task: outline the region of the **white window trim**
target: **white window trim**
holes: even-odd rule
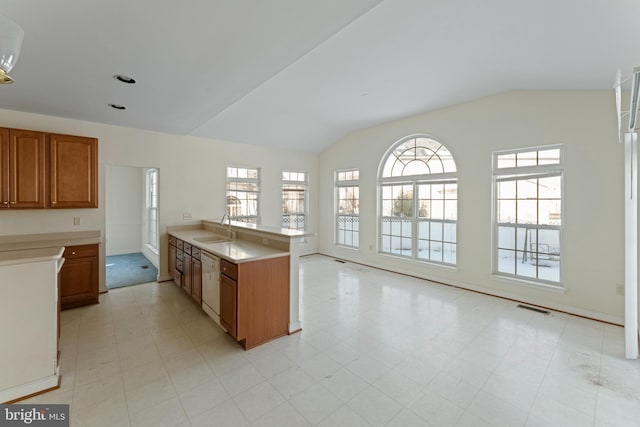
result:
[[[286,180],[282,179],[282,192],[284,197],[284,185],[295,185],[304,187],[304,202],[303,207],[304,225],[304,229],[300,231],[307,231],[309,224],[309,197],[308,176],[308,172],[304,171],[294,170],[282,170],[283,174],[286,173],[295,173],[304,175],[304,181],[296,180]],[[303,241],[306,242],[306,237]],[[298,229],[292,229],[295,230],[300,230]],[[284,215],[284,212],[281,213]]]
[[[339,205],[340,201],[339,196],[339,187],[358,187],[360,190],[360,178],[348,180],[339,180],[339,174],[347,172],[358,172],[358,177],[360,174],[359,168],[348,168],[346,169],[334,170],[334,241],[334,245],[343,248],[353,250],[360,250],[360,230],[358,230],[358,241],[356,245],[348,245],[339,243],[338,234],[339,233],[338,220],[340,216],[348,216],[360,219],[359,213],[356,215],[339,215]],[[358,205],[360,202],[360,196],[358,196]]]
[[[565,220],[564,211],[565,196],[564,185],[564,150],[562,144],[554,144],[493,152],[492,205],[492,270],[491,277],[516,284],[545,289],[554,290],[562,292],[566,291],[564,276],[563,260],[566,249],[564,242],[564,224]],[[560,255],[559,282],[502,272],[498,272],[498,231],[499,225],[497,221],[498,208],[497,183],[520,180],[528,178],[543,178],[560,176],[561,181],[560,186],[561,196],[560,207],[562,216],[560,226],[554,226],[535,224],[536,229],[555,229],[559,230]],[[559,162],[554,164],[532,165],[517,167],[497,168],[498,156],[509,154],[514,154],[548,150],[559,149]],[[504,225],[522,226],[526,224],[509,223]]]
[[[156,188],[159,189],[159,176],[157,168],[148,168],[145,173],[146,197],[146,232],[145,245],[155,253],[159,253],[159,194],[156,194],[157,201],[157,206],[153,207],[151,205],[151,200],[152,196],[151,191],[151,175],[155,174]],[[154,221],[156,230],[154,234],[156,237],[155,242],[150,241],[151,234],[150,230],[152,222],[150,219],[152,210],[155,210],[156,215],[155,216],[156,220]]]
[[[458,168],[452,153],[448,146],[442,143],[439,139],[427,134],[414,134],[405,137],[392,144],[383,156],[378,168],[377,197],[377,229],[376,233],[377,237],[377,246],[376,250],[378,254],[391,257],[423,263],[435,266],[442,266],[449,268],[457,269],[458,260],[456,255],[456,262],[454,264],[430,259],[418,258],[418,233],[417,226],[419,219],[417,216],[411,217],[412,223],[411,241],[413,250],[411,256],[407,256],[388,252],[382,252],[382,224],[385,218],[397,218],[382,216],[383,209],[382,190],[385,185],[413,185],[413,193],[414,213],[418,211],[418,199],[416,191],[420,184],[434,185],[435,184],[454,183],[458,184]],[[425,138],[433,140],[440,144],[449,151],[455,164],[456,172],[447,172],[430,174],[387,177],[383,176],[386,163],[399,145],[416,138]],[[457,255],[458,239],[458,234],[457,229],[458,219],[456,214],[455,225],[456,223],[456,253]],[[456,203],[460,202],[456,193]],[[443,222],[448,221],[443,219]]]
[[[224,200],[225,212],[226,214],[226,209],[228,193],[228,185],[230,182],[245,183],[254,183],[257,185],[256,208],[256,223],[257,225],[261,223],[261,200],[262,196],[261,173],[261,169],[257,167],[243,165],[229,164],[225,166],[225,176],[226,178],[225,183]],[[249,169],[257,171],[257,178],[248,178],[228,177],[228,168],[245,169],[249,170]],[[249,218],[247,217],[231,217],[232,221],[235,218]]]

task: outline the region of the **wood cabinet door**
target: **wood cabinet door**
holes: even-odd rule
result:
[[[183,269],[182,286],[185,291],[191,296],[192,290],[192,257],[184,252],[183,265]]]
[[[202,265],[200,260],[193,258],[192,263],[191,277],[192,291],[191,295],[198,304],[202,304]]]
[[[94,138],[54,134],[49,134],[50,152],[50,208],[98,208],[98,141]]]
[[[96,303],[98,298],[97,279],[98,264],[97,257],[81,257],[77,258],[66,259],[62,269],[60,277],[61,281],[60,285],[61,301],[62,309],[74,307],[87,304]]]
[[[9,129],[4,128],[0,128],[0,208],[9,208],[9,142]]]
[[[168,269],[171,276],[175,279],[177,278],[178,274],[176,270],[176,262],[177,248],[174,246],[170,244],[168,247]]]
[[[11,208],[46,208],[46,203],[46,169],[46,142],[44,133],[34,131],[10,129],[9,134],[10,138],[9,155],[9,202]]]
[[[220,288],[220,320],[223,327],[235,338],[237,338],[237,283],[235,280],[231,279],[225,275],[221,275]]]

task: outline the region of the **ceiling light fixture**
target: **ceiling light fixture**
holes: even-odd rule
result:
[[[114,104],[112,103],[107,105],[111,107],[112,108],[118,110],[125,110],[126,108],[126,106],[118,104]]]
[[[130,77],[123,75],[121,75],[117,74],[119,75],[114,75],[114,78],[119,81],[128,84],[135,84],[136,82],[136,80]]]
[[[14,66],[18,58],[20,51],[24,35],[23,29],[16,23],[4,15],[0,14],[0,84],[4,84],[13,83],[13,79],[8,74]]]

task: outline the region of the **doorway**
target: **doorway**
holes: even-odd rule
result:
[[[159,169],[154,167],[143,167],[107,165],[105,185],[105,240],[106,262],[106,285],[108,289],[155,281],[158,277],[159,252],[158,246],[159,200]]]

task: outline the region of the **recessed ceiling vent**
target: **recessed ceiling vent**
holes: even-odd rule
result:
[[[125,110],[126,108],[126,106],[118,104],[107,104],[112,108],[118,110]]]
[[[136,82],[136,80],[128,76],[122,75],[114,75],[114,78],[119,81],[123,83],[130,84],[135,84]]]

